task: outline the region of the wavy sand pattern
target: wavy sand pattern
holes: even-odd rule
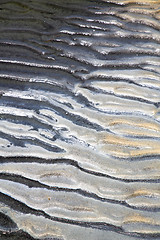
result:
[[[78,240],[82,239],[105,240],[160,239],[160,0],[99,0],[95,1],[85,0],[33,0],[29,1],[21,0],[0,0],[0,160],[0,233],[1,239],[35,239]]]

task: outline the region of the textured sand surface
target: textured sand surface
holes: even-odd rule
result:
[[[67,240],[111,240],[160,239],[160,59],[160,0],[114,0],[110,1],[68,0],[0,0],[0,236],[2,240],[32,239]]]

